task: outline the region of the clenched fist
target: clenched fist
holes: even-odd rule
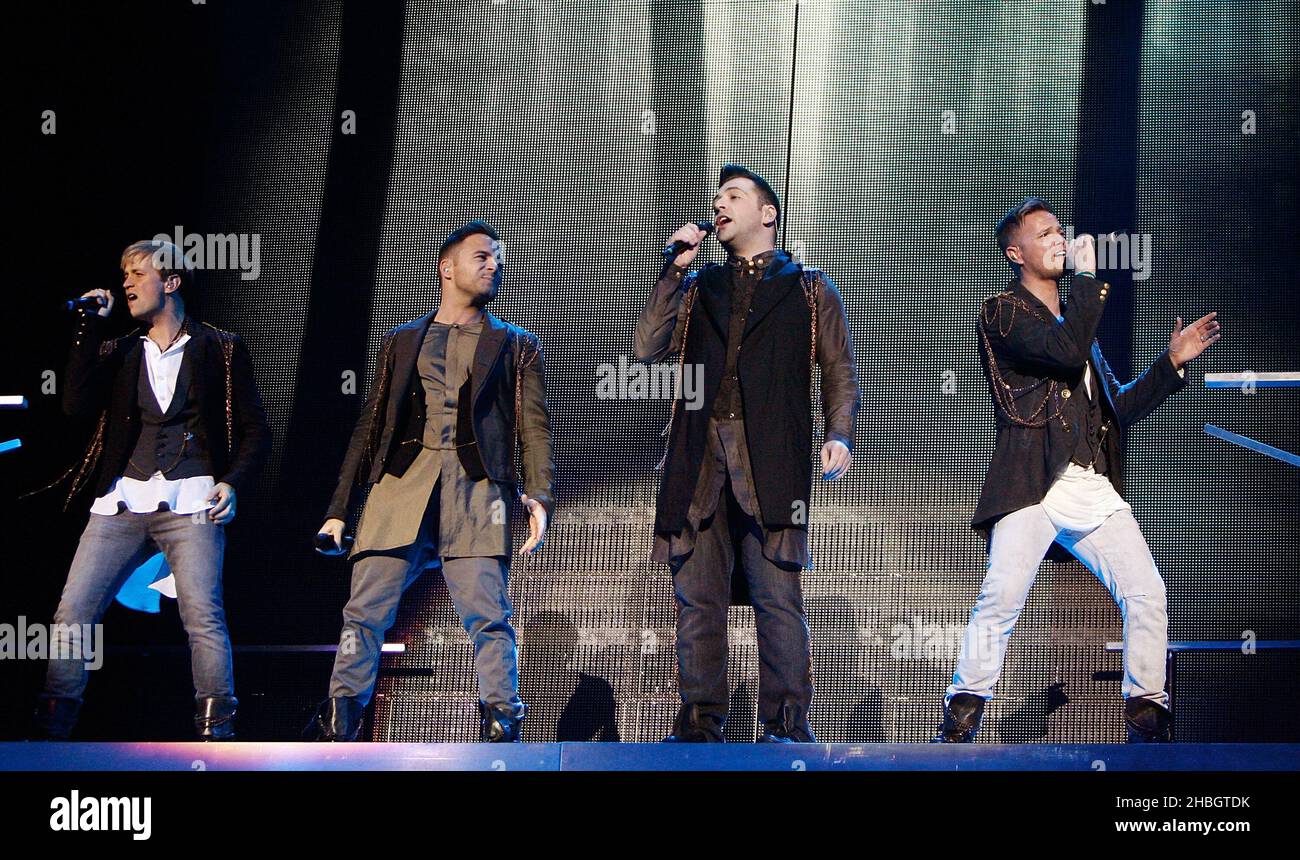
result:
[[[682,241],[691,245],[685,250],[674,259],[674,265],[685,268],[693,261],[699,252],[701,243],[708,233],[694,223],[688,223],[679,228],[669,239],[665,246],[666,247],[677,241]]]
[[[84,293],[80,298],[98,298],[100,305],[96,312],[101,317],[108,317],[114,305],[114,298],[111,290],[101,289],[96,289]]]

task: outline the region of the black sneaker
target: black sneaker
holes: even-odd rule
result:
[[[521,724],[527,712],[527,706],[521,703],[518,714],[513,714],[479,701],[480,717],[480,741],[488,743],[521,743]]]

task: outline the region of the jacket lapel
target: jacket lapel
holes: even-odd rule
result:
[[[703,307],[707,316],[725,343],[728,334],[731,304],[731,280],[729,270],[724,266],[718,268],[718,276],[705,278],[702,271],[696,282],[700,284],[697,299]]]
[[[485,312],[483,331],[480,335],[475,350],[471,374],[472,390],[471,401],[476,403],[484,384],[501,353],[507,339],[507,327],[490,313]]]
[[[163,414],[165,418],[171,418],[181,411],[186,401],[193,377],[194,353],[201,348],[196,335],[192,335],[183,349],[181,362],[172,397],[166,410]]]
[[[745,326],[744,337],[748,337],[749,334],[767,314],[771,312],[799,282],[802,268],[780,251],[776,262],[766,270],[763,277],[756,287]],[[774,281],[787,277],[786,283],[780,284]],[[793,274],[793,279],[787,279]]]
[[[1105,379],[1101,371],[1103,364],[1099,342],[1095,338],[1091,346],[1090,355],[1092,374],[1094,388],[1102,392],[1098,397],[1098,402],[1103,402],[1109,406],[1111,411],[1115,413],[1115,406]]]
[[[133,413],[139,410],[139,384],[143,354],[143,345],[139,338],[133,335],[133,340],[123,356],[123,371],[120,376],[121,382],[119,386],[118,399],[126,405]]]
[[[388,409],[391,417],[395,417],[398,405],[409,387],[416,365],[420,349],[430,324],[437,312],[437,308],[403,327],[394,336],[394,364],[389,388]]]

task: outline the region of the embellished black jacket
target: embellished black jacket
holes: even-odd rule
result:
[[[85,458],[77,469],[68,498],[87,485],[96,497],[105,493],[124,472],[141,430],[138,388],[143,351],[139,330],[116,339],[104,339],[105,319],[96,314],[82,314],[64,377],[62,401],[64,413],[71,417],[98,417],[98,424]],[[242,490],[261,467],[270,449],[271,435],[246,348],[238,336],[190,317],[184,322],[191,339],[184,348],[182,367],[199,403],[201,443],[208,453],[215,481]]]
[[[765,526],[806,530],[812,475],[812,373],[814,363],[820,366],[825,436],[852,448],[854,421],[860,402],[851,341],[842,300],[832,281],[821,272],[808,270],[779,250],[755,291],[745,324],[736,369],[754,483]],[[678,353],[680,365],[700,365],[703,369],[703,409],[690,410],[675,401],[670,425],[664,472],[657,500],[655,533],[679,532],[686,524],[688,508],[696,488],[707,446],[706,431],[726,371],[732,283],[730,267],[712,264],[690,275],[673,265],[655,287],[637,324],[635,351],[639,361],[656,362]]]
[[[1156,409],[1166,398],[1186,384],[1185,374],[1176,370],[1166,350],[1147,371],[1129,383],[1120,384],[1103,357],[1095,337],[1110,286],[1090,276],[1074,276],[1071,295],[1060,320],[1017,280],[983,303],[976,329],[981,361],[995,407],[996,442],[971,527],[987,533],[1001,516],[1040,502],[1071,459],[1080,433],[1086,433],[1087,407],[1083,383],[1085,367],[1091,363],[1093,384],[1102,390],[1101,410],[1108,428],[1100,443],[1105,445],[1106,475],[1123,496],[1123,430]]]
[[[554,507],[554,469],[548,409],[544,389],[544,361],[539,338],[486,312],[468,381],[460,393],[456,439],[467,474],[476,481],[486,478],[515,485],[514,440],[518,434],[523,473],[523,492],[540,502],[551,517]],[[346,519],[354,487],[360,482],[375,483],[385,474],[403,475],[421,449],[425,418],[424,392],[416,368],[419,350],[436,310],[394,329],[385,337],[365,406],[354,428],[325,518]]]

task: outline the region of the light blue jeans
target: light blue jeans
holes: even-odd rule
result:
[[[1168,708],[1169,702],[1164,689],[1168,632],[1165,587],[1140,528],[1129,509],[1110,515],[1100,526],[1086,533],[1059,531],[1041,505],[1034,505],[1006,515],[994,525],[989,549],[988,570],[967,627],[956,671],[945,695],[945,703],[960,692],[989,698],[1001,674],[1007,643],[1033,583],[1041,561],[1053,541],[1060,542],[1102,581],[1119,606],[1123,622],[1123,696],[1148,698]]]
[[[154,553],[161,551],[175,577],[179,614],[189,640],[192,674],[197,698],[233,696],[233,661],[222,596],[222,566],[226,539],[224,527],[207,520],[164,510],[146,513],[124,511],[114,515],[91,514],[80,541],[53,621],[57,625],[99,624],[125,579]],[[88,679],[84,663],[81,659],[50,659],[43,695],[80,700]]]

